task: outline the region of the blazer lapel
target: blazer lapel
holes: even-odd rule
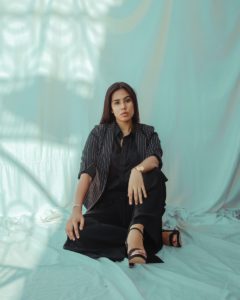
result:
[[[106,176],[107,173],[108,175],[108,171],[109,169],[111,156],[113,140],[114,128],[115,124],[114,123],[110,123],[106,130],[105,136],[101,138],[103,138],[102,153],[101,159],[103,160],[103,170]]]
[[[142,131],[140,127],[140,124],[137,123],[135,126],[136,132],[135,134],[137,149],[141,159],[141,161],[144,160],[146,151],[146,138],[144,134],[143,135]]]

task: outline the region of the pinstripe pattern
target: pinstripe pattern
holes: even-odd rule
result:
[[[100,197],[104,190],[107,180],[110,163],[115,123],[114,122],[110,124],[101,124],[94,127],[88,137],[83,150],[79,174],[78,179],[83,172],[90,167],[96,168],[96,174],[92,181],[88,192],[85,198],[84,203],[85,207],[90,210]],[[154,130],[154,127],[139,123],[135,125],[136,135],[135,134],[137,149],[142,161],[143,160],[152,155],[156,155],[160,161],[159,167],[161,170],[162,164],[162,151],[160,141],[157,134]]]

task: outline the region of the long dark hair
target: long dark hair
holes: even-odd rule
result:
[[[136,94],[134,90],[131,86],[124,82],[114,82],[108,89],[106,93],[105,98],[103,112],[100,124],[111,123],[115,121],[115,117],[111,112],[111,106],[112,94],[116,91],[120,89],[125,89],[129,94],[133,102],[134,108],[134,114],[132,118],[133,125],[140,122],[138,104],[137,98]]]

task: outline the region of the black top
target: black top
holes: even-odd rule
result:
[[[137,147],[135,141],[135,135],[134,126],[131,132],[127,136],[123,136],[123,133],[116,122],[114,130],[114,136],[112,148],[111,158],[109,170],[107,184],[106,182],[105,193],[113,190],[117,192],[127,191],[128,186],[128,182],[131,170],[135,166],[140,163],[140,158],[137,151]],[[121,139],[123,138],[122,145],[121,144]]]
[[[121,192],[123,191],[127,191],[128,185],[129,176],[130,176],[131,169],[141,162],[137,151],[137,147],[135,141],[135,131],[133,126],[131,133],[126,136],[122,137],[124,136],[120,128],[116,122],[115,123],[114,132],[114,136],[111,157],[108,178],[105,188],[105,192],[114,191],[112,190]],[[83,171],[93,177],[95,176],[95,171],[93,166]],[[121,144],[121,139],[123,138],[122,145]]]

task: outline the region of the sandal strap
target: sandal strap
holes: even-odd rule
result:
[[[128,252],[127,253],[128,259],[131,260],[131,259],[136,257],[140,257],[144,259],[146,261],[147,257],[147,253],[146,250],[139,248],[133,248]],[[142,230],[138,229],[140,228],[135,227],[131,227],[130,229],[129,227],[128,233],[132,230],[134,229],[139,231],[141,233],[142,237],[143,240],[143,234]],[[126,240],[125,245],[126,243],[126,247],[128,250],[128,245]],[[137,251],[139,252],[135,254],[132,254],[135,252]],[[144,253],[145,254],[138,253],[140,252]]]
[[[136,257],[138,257],[143,258],[146,262],[147,258],[147,257],[143,255],[139,254],[133,254],[135,255],[131,255],[131,256],[127,258],[130,260]]]
[[[142,230],[138,229],[140,228],[135,227],[131,227],[128,231],[129,232],[134,229],[139,231],[142,235],[143,237],[143,233]]]
[[[172,229],[172,232],[169,236],[169,242],[171,246],[174,246],[173,241],[174,234],[175,235],[177,235],[177,246],[180,247],[181,245],[180,246],[180,241],[179,237],[180,233],[178,230],[174,229],[173,231]]]
[[[180,232],[178,231],[176,231],[177,237],[177,246],[180,247],[181,247],[180,240]]]
[[[134,248],[130,250],[128,254],[128,259],[131,259],[135,257],[140,257],[146,260],[147,259],[147,255],[145,250],[143,249],[138,248]],[[135,252],[138,251],[138,253],[134,254],[133,253]],[[144,254],[139,253],[139,252],[143,252]]]
[[[147,252],[143,249],[139,248],[135,248],[131,249],[128,253],[128,256],[131,256],[133,252],[138,251],[140,251],[145,253]]]
[[[174,232],[172,232],[169,236],[169,243],[172,247],[173,246],[173,242]]]

